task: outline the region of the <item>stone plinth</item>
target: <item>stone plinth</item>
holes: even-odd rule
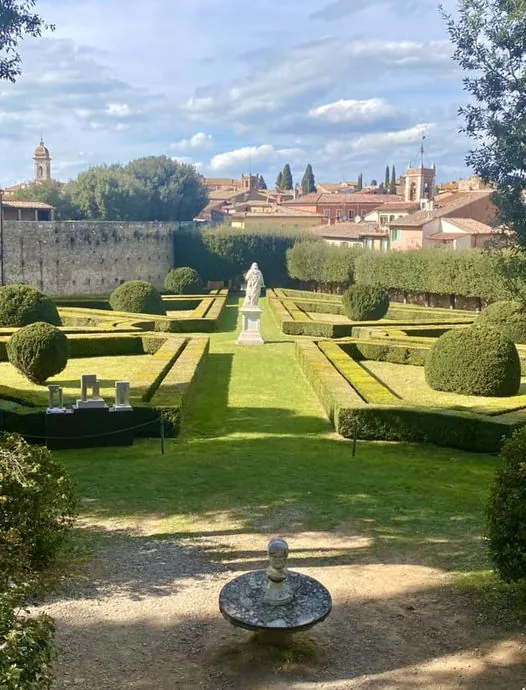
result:
[[[263,345],[264,343],[261,334],[261,330],[260,326],[262,309],[258,307],[249,306],[240,308],[243,316],[243,325],[241,333],[238,338],[237,343],[241,345]]]
[[[226,584],[221,591],[219,598],[219,607],[222,615],[234,625],[249,630],[269,633],[288,634],[306,630],[323,621],[329,614],[332,608],[332,600],[329,592],[319,581],[300,573],[289,571],[287,575],[287,582],[293,593],[293,599],[284,605],[272,606],[265,603],[264,597],[268,583],[268,573],[264,570],[243,574]]]

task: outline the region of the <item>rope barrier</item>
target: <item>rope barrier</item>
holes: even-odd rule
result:
[[[134,427],[128,427],[113,431],[109,431],[96,434],[54,437],[43,434],[39,435],[32,435],[24,433],[19,434],[26,438],[39,439],[46,438],[46,440],[70,440],[94,438],[102,437],[117,434],[121,434],[124,432],[130,431],[145,427],[161,421],[162,427],[164,432],[164,419],[160,416],[148,422],[133,426]]]

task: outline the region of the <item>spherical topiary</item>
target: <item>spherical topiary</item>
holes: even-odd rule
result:
[[[481,313],[476,322],[478,325],[487,325],[492,326],[511,339],[514,343],[526,343],[526,304],[515,301],[499,301],[490,305]]]
[[[47,323],[37,322],[21,329],[14,333],[7,343],[7,352],[10,363],[14,366],[31,381],[40,385],[44,384],[48,378],[63,371],[67,364],[69,351],[68,340],[65,334],[57,328]]]
[[[487,510],[487,526],[486,535],[488,539],[489,553],[499,575],[506,581],[515,581],[526,578],[526,465],[524,460],[526,456],[526,428],[522,427],[504,445],[501,452],[501,460],[491,492]]]
[[[122,283],[112,294],[110,298],[110,303],[113,310],[135,313],[165,315],[166,311],[159,291],[148,282],[137,280]]]
[[[426,360],[425,373],[427,383],[432,389],[469,395],[488,396],[512,396],[518,392],[521,380],[521,367],[517,349],[511,340],[492,327],[476,325],[465,329],[447,331],[433,345]]]
[[[356,321],[372,321],[382,319],[389,309],[389,298],[386,292],[380,288],[375,286],[361,285],[357,284],[350,287],[343,295],[342,301],[345,312],[349,319]]]
[[[201,277],[197,271],[190,267],[179,267],[171,270],[167,275],[164,284],[166,290],[171,293],[176,294],[197,294],[203,289],[203,282]]]
[[[55,303],[45,295],[32,286],[23,284],[11,284],[0,288],[0,327],[21,327],[37,322],[46,322],[56,326],[62,325]]]

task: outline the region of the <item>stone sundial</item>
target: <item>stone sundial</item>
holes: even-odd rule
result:
[[[286,566],[289,551],[287,542],[279,537],[269,541],[268,550],[270,564],[267,569],[247,573],[232,580],[224,586],[219,595],[219,607],[222,615],[234,625],[243,628],[268,634],[269,641],[287,640],[292,633],[306,630],[323,621],[332,610],[332,601],[330,593],[320,582],[306,575],[288,570]]]

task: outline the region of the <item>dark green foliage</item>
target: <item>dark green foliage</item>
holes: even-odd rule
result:
[[[392,167],[390,184],[388,189],[391,194],[396,194],[396,177],[395,166],[393,165]]]
[[[389,165],[386,165],[385,174],[384,187],[387,189],[389,189],[390,183],[390,178]]]
[[[260,174],[259,179],[258,189],[263,190],[267,190],[267,185],[262,174],[261,176]]]
[[[386,314],[389,308],[389,298],[386,292],[381,288],[373,286],[361,285],[353,285],[343,295],[342,301],[345,312],[349,319],[353,321],[376,321],[382,319]]]
[[[303,194],[308,194],[316,191],[315,180],[312,167],[310,163],[309,163],[306,168],[301,184]]]
[[[288,281],[286,265],[286,252],[304,233],[299,230],[258,230],[242,231],[226,226],[178,232],[174,236],[174,256],[184,258],[184,262],[197,270],[204,280],[216,280],[227,281],[239,278],[248,270],[253,262],[257,262],[264,276],[266,285],[270,287],[285,285]]]
[[[14,434],[2,434],[0,442],[0,576],[4,587],[8,579],[35,569],[43,568],[52,563],[72,524],[75,506],[70,482],[64,470],[45,447],[28,445],[21,436]]]
[[[501,460],[491,492],[488,507],[487,535],[490,556],[500,577],[508,582],[526,579],[526,428],[523,427],[515,432],[513,436],[504,445],[501,452]]]
[[[43,29],[54,30],[54,26],[45,24],[42,18],[32,11],[36,0],[3,0],[0,6],[1,13],[0,18],[0,80],[8,80],[14,83],[21,72],[21,59],[17,49],[19,43],[25,36],[40,37]]]
[[[281,189],[283,177],[283,172],[281,171],[279,171],[276,181],[276,189]]]
[[[424,366],[429,351],[427,348],[410,345],[396,344],[391,342],[383,343],[379,343],[366,340],[359,340],[353,343],[341,343],[340,347],[353,358],[359,361],[365,360],[384,361],[392,363],[417,366]]]
[[[378,186],[378,182],[377,182],[376,178],[373,178],[370,183],[371,186]]]
[[[491,327],[474,325],[465,329],[452,330],[444,334],[433,344],[428,357],[425,370],[427,383],[432,389],[472,395],[504,397],[516,395],[520,387],[521,367],[517,349],[511,340]]]
[[[476,322],[478,325],[488,325],[494,327],[513,341],[521,344],[526,343],[526,304],[514,301],[499,301],[490,305],[481,313]]]
[[[344,289],[353,282],[354,267],[356,259],[363,250],[358,247],[350,247],[334,246],[319,240],[312,240],[308,239],[297,243],[287,251],[287,266],[289,277],[306,282],[312,282],[317,287],[325,290]]]
[[[43,613],[36,617],[28,617],[29,611],[23,606],[26,596],[22,588],[12,587],[0,593],[0,687],[4,690],[48,690],[52,683],[52,663],[57,655],[53,642],[54,626],[52,619]]]
[[[61,183],[55,180],[41,180],[24,186],[11,194],[10,199],[24,201],[38,201],[52,205],[55,209],[55,220],[73,220],[82,218],[82,213],[74,205],[71,198],[71,185]]]
[[[164,284],[165,289],[172,294],[199,294],[203,288],[203,282],[201,277],[196,270],[188,266],[184,266],[171,270],[167,275]]]
[[[81,173],[77,179],[67,185],[72,203],[83,218],[105,220],[152,221],[191,221],[204,208],[208,199],[206,187],[193,166],[175,161],[166,156],[151,156],[132,161],[125,166],[119,164],[98,166]]]
[[[119,286],[112,294],[110,298],[110,305],[114,311],[149,314],[166,315],[166,311],[159,291],[148,282],[137,280],[132,281],[128,281]]]
[[[490,252],[473,249],[452,250],[436,249],[420,249],[401,252],[363,252],[355,264],[355,278],[357,283],[379,285],[385,288],[411,292],[425,292],[449,295],[454,294],[467,297],[478,297],[489,300],[510,299],[526,296],[526,256],[508,251],[498,252]]]
[[[362,190],[363,186],[363,175],[364,174],[360,173],[358,178],[357,187],[356,186],[357,191],[358,191]]]
[[[283,190],[293,190],[293,180],[290,165],[287,163],[284,167],[282,175],[281,183],[280,188]]]
[[[54,326],[42,322],[38,322],[27,326],[15,332],[8,342],[7,347],[7,352],[10,363],[31,381],[39,385],[44,385],[48,378],[59,373],[64,370],[67,364],[69,352],[68,338],[64,333]]]
[[[0,327],[20,327],[36,322],[46,322],[56,326],[62,325],[56,306],[52,300],[35,288],[29,285],[17,284],[11,284],[0,288]]]
[[[463,80],[465,89],[473,98],[471,103],[459,110],[466,123],[460,131],[475,139],[481,145],[469,153],[465,161],[484,181],[498,184],[498,191],[491,196],[498,209],[498,223],[511,228],[520,244],[526,247],[526,206],[523,201],[526,190],[526,158],[524,154],[525,127],[524,118],[524,104],[526,3],[522,0],[477,0],[477,2],[462,2],[458,23],[440,7],[451,41],[455,47],[453,58],[468,75]]]

